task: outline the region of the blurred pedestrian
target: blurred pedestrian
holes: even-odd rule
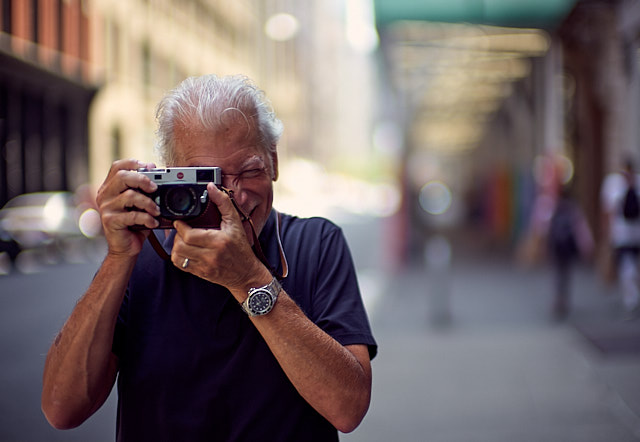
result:
[[[594,246],[593,236],[584,213],[578,204],[570,195],[568,187],[564,186],[560,192],[550,220],[548,235],[549,254],[554,271],[554,297],[552,313],[554,317],[559,320],[566,318],[570,309],[570,282],[572,269],[578,260],[587,258],[592,254]]]
[[[605,215],[604,220],[606,224],[607,243],[614,253],[614,259],[618,282],[622,293],[622,301],[625,312],[625,319],[634,319],[638,317],[640,306],[640,278],[638,269],[640,252],[640,176],[635,171],[634,163],[630,157],[623,162],[623,167],[621,171],[606,176],[601,189],[601,203]]]

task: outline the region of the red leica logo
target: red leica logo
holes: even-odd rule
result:
[[[178,180],[179,179],[183,179],[184,178],[184,174],[181,172],[180,171],[177,175]]]

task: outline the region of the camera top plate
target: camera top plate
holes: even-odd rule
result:
[[[138,172],[143,174],[159,185],[172,184],[207,184],[211,182],[220,187],[222,180],[222,169],[219,167],[172,167],[170,168],[154,168],[150,169],[144,168],[138,169]]]

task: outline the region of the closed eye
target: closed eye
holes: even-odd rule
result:
[[[249,179],[256,178],[260,176],[265,173],[265,169],[263,168],[254,168],[256,169],[251,169],[244,171],[239,174],[238,173],[238,178],[243,179]]]

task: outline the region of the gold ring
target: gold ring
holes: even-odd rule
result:
[[[184,270],[185,269],[188,267],[189,263],[189,259],[187,258],[185,258],[181,266]]]

